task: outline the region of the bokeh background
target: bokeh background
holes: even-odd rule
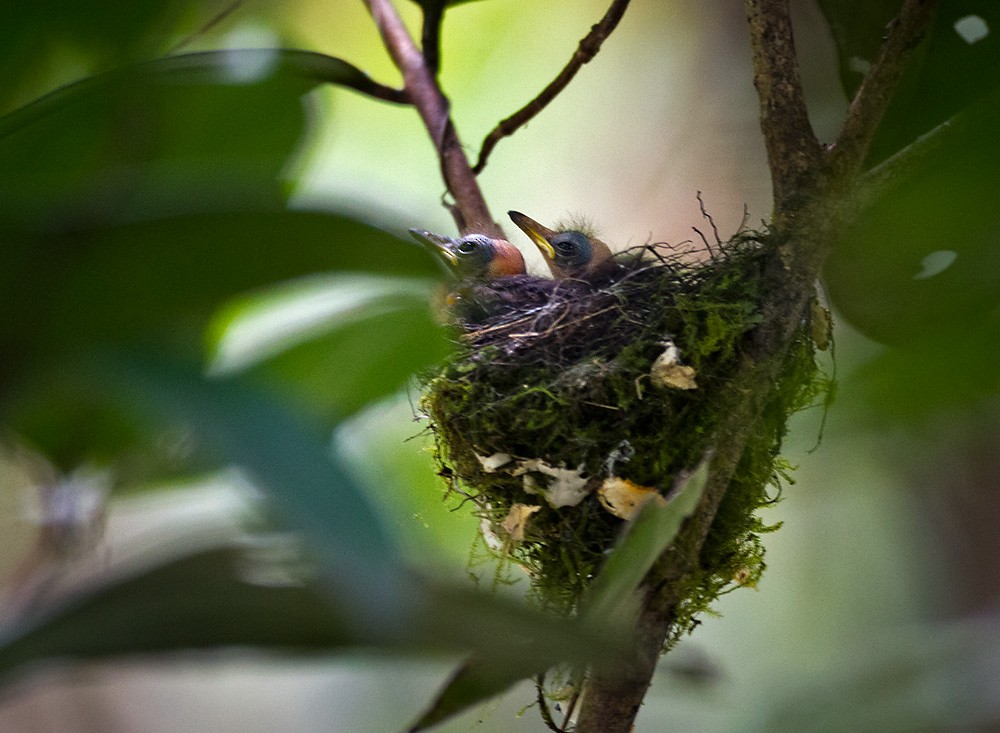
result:
[[[991,389],[965,390],[961,352],[950,354],[955,370],[911,371],[927,352],[901,352],[854,331],[834,306],[835,350],[819,355],[825,370],[836,377],[836,400],[793,417],[785,446],[796,479],[764,518],[782,529],[765,537],[768,568],[758,588],[733,591],[663,662],[638,720],[637,731],[864,730],[994,729],[1000,719],[1000,668],[995,614],[1000,567],[997,558],[1000,421]],[[758,122],[743,9],[739,3],[636,0],[600,54],[543,114],[498,147],[480,180],[495,216],[516,208],[545,223],[584,215],[606,240],[620,247],[652,241],[684,242],[709,229],[699,210],[698,191],[724,238],[745,218],[755,226],[770,215],[770,185]],[[454,659],[403,659],[362,653],[303,661],[246,652],[41,669],[5,693],[0,703],[1,731],[389,731],[402,729],[425,705],[452,668]],[[310,93],[307,132],[280,173],[293,208],[341,211],[399,234],[412,226],[451,234],[434,152],[414,111],[326,87]],[[442,79],[460,135],[473,157],[484,134],[551,80],[607,5],[595,0],[487,0],[450,8],[444,26]],[[450,577],[491,576],[474,547],[477,521],[443,496],[412,388],[370,407],[340,427],[335,438],[413,561]],[[348,0],[245,1],[211,29],[187,38],[225,5],[184,16],[173,32],[185,50],[278,45],[316,49],[348,60],[389,84],[399,80],[362,3]],[[239,485],[216,480],[139,486],[112,501],[103,540],[66,572],[99,574],[159,542],[195,543],[234,532],[250,501]],[[831,140],[845,108],[833,38],[817,6],[803,0],[793,3],[804,81],[817,134]],[[29,28],[40,63],[7,101],[8,108],[115,61],[54,22]],[[31,499],[12,465],[4,472],[1,567],[9,580],[37,545],[39,528],[25,508]],[[541,731],[530,686],[526,685],[441,727],[443,731]],[[103,2],[99,22],[113,23],[116,4]],[[417,6],[400,1],[405,16],[416,28]],[[529,268],[542,266],[531,251]]]

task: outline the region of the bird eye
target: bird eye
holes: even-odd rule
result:
[[[463,240],[457,245],[457,251],[462,254],[471,254],[479,248],[479,241]]]
[[[592,249],[588,237],[580,232],[570,231],[559,234],[550,241],[555,251],[556,258],[561,261],[563,266],[573,266],[585,264],[590,259]]]

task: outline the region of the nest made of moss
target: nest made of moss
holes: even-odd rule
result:
[[[473,499],[488,545],[502,556],[528,569],[536,594],[546,605],[571,613],[625,524],[647,500],[664,501],[678,473],[694,466],[709,446],[739,375],[741,347],[760,320],[762,272],[770,252],[766,236],[743,233],[713,249],[705,263],[689,264],[682,254],[652,245],[620,255],[621,271],[601,285],[518,276],[461,288],[459,302],[476,307],[462,316],[458,349],[428,382],[422,404],[431,421],[441,470],[452,488]],[[813,400],[819,385],[809,327],[804,323],[758,429],[748,444],[702,551],[699,571],[692,577],[676,634],[729,585],[755,583],[764,565],[759,533],[767,529],[755,512],[770,501],[784,466],[777,452],[788,414]]]

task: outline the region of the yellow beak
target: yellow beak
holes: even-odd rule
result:
[[[550,260],[554,259],[556,252],[548,240],[558,233],[546,227],[522,213],[515,211],[509,211],[508,214],[510,218],[531,240],[542,252],[545,257]]]
[[[456,266],[458,262],[457,256],[452,249],[455,246],[453,238],[437,234],[424,230],[410,229],[410,234],[422,244],[428,245],[448,263],[452,267]]]

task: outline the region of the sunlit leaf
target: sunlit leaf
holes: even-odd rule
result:
[[[7,316],[0,322],[0,418],[19,424],[33,414],[33,437],[50,449],[62,434],[78,440],[100,437],[78,427],[93,424],[82,403],[74,416],[73,405],[80,400],[51,384],[48,375],[55,369],[65,374],[81,356],[110,346],[166,349],[195,363],[201,361],[205,330],[217,310],[231,299],[283,281],[317,273],[341,270],[432,278],[438,271],[431,257],[413,244],[347,218],[310,212],[257,211],[181,217],[107,228],[97,231],[47,235],[18,233],[7,239],[0,251],[0,307]],[[430,321],[426,306],[416,307],[411,297],[404,310],[384,315],[362,335],[348,328],[340,348],[305,345],[322,351],[297,367],[301,372],[325,363],[343,370],[312,374],[311,385],[355,382],[364,373],[367,398],[394,391],[404,377],[400,369],[418,368],[440,351],[440,332]],[[397,369],[382,363],[391,344],[407,344],[414,348]],[[70,464],[80,458],[80,448],[55,456]]]
[[[286,284],[257,295],[241,298],[225,308],[211,329],[218,334],[212,368],[216,373],[247,371],[279,384],[286,392],[298,395],[304,409],[340,417],[387,393],[387,388],[399,387],[409,376],[442,358],[448,349],[444,330],[432,319],[429,306],[436,283],[433,279],[403,278],[356,272],[311,277]]]

